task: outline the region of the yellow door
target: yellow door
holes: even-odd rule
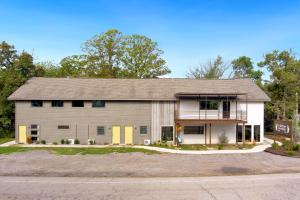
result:
[[[133,127],[131,126],[125,126],[125,144],[131,144],[129,145],[133,144]]]
[[[113,126],[112,129],[112,144],[120,144],[120,126]]]
[[[19,126],[19,143],[21,143],[26,144],[27,142],[26,130],[26,126]]]

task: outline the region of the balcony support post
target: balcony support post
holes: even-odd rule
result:
[[[211,144],[211,122],[209,125],[209,134],[210,136],[209,141],[210,146]]]
[[[205,122],[205,134],[204,132],[205,136],[205,145],[207,145],[207,124]]]
[[[205,102],[205,119],[207,119],[207,97],[206,95]]]
[[[237,98],[237,94],[236,96],[236,121],[238,119],[237,114],[237,102],[238,104]]]
[[[246,121],[248,121],[248,114],[247,116],[248,112],[248,94],[246,94]]]
[[[242,137],[243,145],[245,145],[245,123],[243,123],[242,130]]]

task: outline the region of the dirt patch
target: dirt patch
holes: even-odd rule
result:
[[[242,154],[197,155],[157,154],[148,155],[143,153],[118,153],[99,155],[60,155],[52,154],[46,151],[41,151],[40,150],[18,153],[14,153],[7,155],[0,155],[0,176],[57,176],[80,177],[172,177],[195,176],[210,176],[223,175],[254,174],[277,173],[300,172],[300,159],[278,156],[264,152],[260,153]]]

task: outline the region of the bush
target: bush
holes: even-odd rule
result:
[[[65,142],[65,144],[68,144],[66,145],[70,144],[70,141],[66,139]]]
[[[294,144],[293,149],[293,151],[299,151],[300,147],[300,144]]]
[[[283,147],[284,147],[286,151],[292,151],[294,145],[293,144],[290,140],[285,140],[283,143]]]
[[[224,144],[219,144],[218,146],[218,150],[223,150],[224,148]]]
[[[45,140],[41,140],[41,144],[46,144],[46,141]]]
[[[65,144],[65,140],[63,139],[62,138],[60,142],[62,143],[60,144]]]
[[[223,132],[222,135],[221,135],[218,137],[219,143],[220,144],[224,146],[226,144],[228,144],[228,137],[227,137],[225,132]]]
[[[275,139],[272,144],[272,148],[275,150],[278,150],[279,148],[279,144],[275,142]]]
[[[80,144],[80,141],[76,138],[74,142],[74,144]]]
[[[51,143],[54,145],[55,145],[59,144],[56,142]]]

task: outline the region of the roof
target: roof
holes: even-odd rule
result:
[[[8,99],[11,100],[88,100],[94,100],[98,99],[103,100],[174,100],[176,99],[175,95],[183,93],[200,94],[229,94],[248,93],[248,101],[269,101],[270,99],[251,79],[231,79],[209,80],[184,79],[176,78],[154,79],[125,79],[75,78],[46,78],[34,77],[29,80],[12,94]]]

